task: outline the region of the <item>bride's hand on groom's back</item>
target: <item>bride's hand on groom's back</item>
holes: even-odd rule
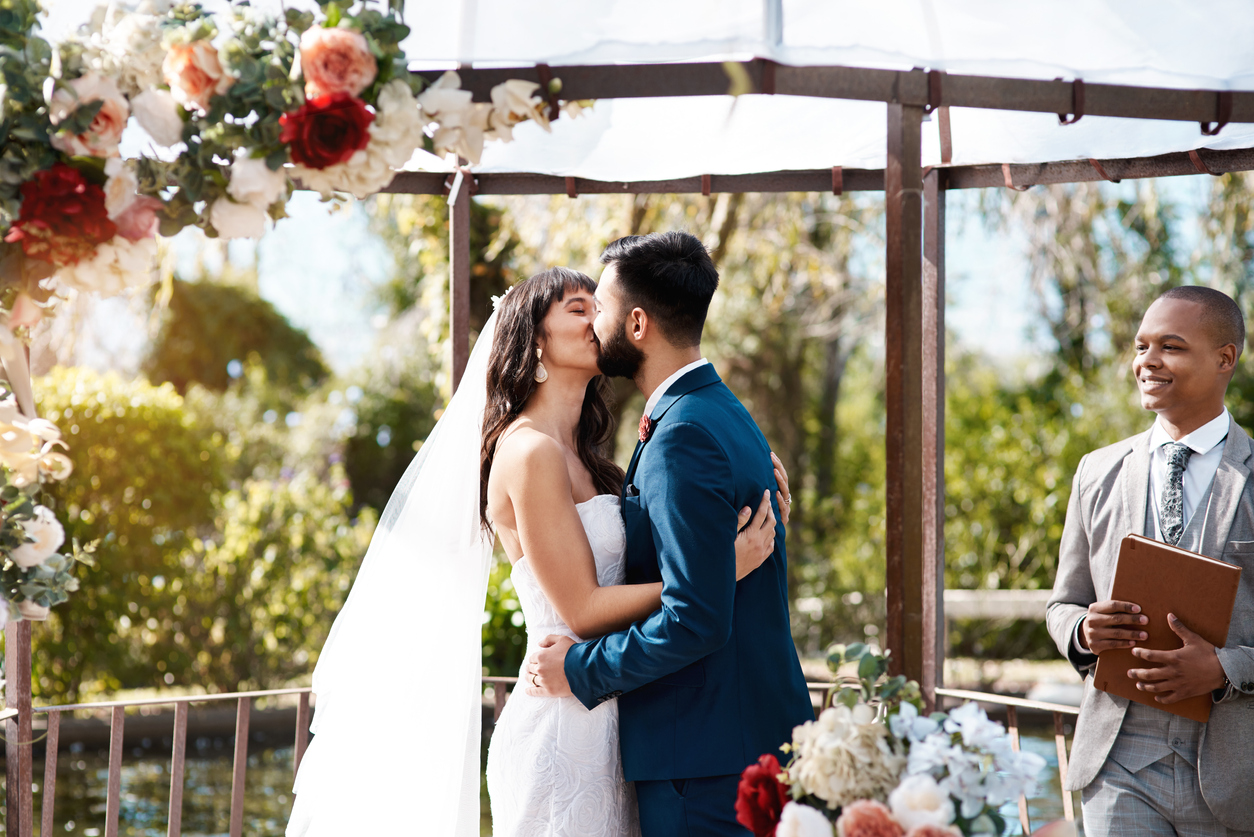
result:
[[[735,542],[736,562],[736,581],[740,580],[755,570],[770,557],[774,550],[776,519],[771,505],[770,490],[763,491],[763,496],[756,513],[747,505],[740,512],[738,518],[738,534]]]

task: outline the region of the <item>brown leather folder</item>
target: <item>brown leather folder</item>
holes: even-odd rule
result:
[[[1110,599],[1138,604],[1149,621],[1142,629],[1149,635],[1147,640],[1138,642],[1137,646],[1158,650],[1176,650],[1184,644],[1168,625],[1167,614],[1172,613],[1190,629],[1215,646],[1225,645],[1241,572],[1239,567],[1138,535],[1129,535],[1122,541]],[[1208,720],[1213,701],[1210,693],[1169,704],[1157,703],[1153,694],[1139,690],[1126,673],[1131,668],[1153,668],[1153,664],[1133,656],[1129,647],[1101,653],[1093,676],[1095,688],[1181,716],[1203,722]]]

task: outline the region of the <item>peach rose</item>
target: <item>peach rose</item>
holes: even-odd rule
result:
[[[27,293],[19,292],[14,301],[9,319],[9,326],[13,328],[20,327],[34,328],[43,318],[43,311]]]
[[[378,71],[376,59],[371,53],[366,39],[360,32],[351,29],[313,27],[303,33],[300,43],[300,66],[305,79],[305,94],[307,99],[344,92],[356,97],[374,81]]]
[[[203,113],[208,111],[211,96],[225,94],[235,80],[222,69],[216,48],[208,41],[203,39],[184,44],[170,45],[162,66],[163,75],[176,101],[188,110],[195,108]]]
[[[844,806],[836,824],[839,837],[903,837],[904,830],[893,817],[890,810],[882,803],[871,800],[859,800]]]
[[[83,75],[57,88],[49,103],[49,117],[54,126],[68,118],[80,105],[101,102],[101,107],[88,128],[80,134],[57,133],[51,140],[53,146],[64,153],[74,156],[112,157],[118,154],[118,145],[130,114],[129,106],[113,80],[101,77],[92,70]]]

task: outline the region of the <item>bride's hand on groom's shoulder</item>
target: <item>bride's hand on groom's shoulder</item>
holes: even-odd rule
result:
[[[524,673],[524,683],[528,695],[550,697],[563,697],[572,695],[564,670],[564,664],[567,651],[576,643],[572,638],[562,635],[549,635],[540,642],[540,649],[529,655]]]
[[[774,474],[778,487],[776,497],[780,514],[780,521],[786,528],[789,524],[791,507],[791,495],[788,475],[781,460],[775,453],[771,451],[771,457],[774,468]]]
[[[735,542],[736,568],[736,581],[740,580],[755,570],[773,554],[775,546],[775,532],[776,520],[771,506],[769,489],[763,492],[762,499],[756,512],[747,506],[740,510],[737,523],[738,533]]]

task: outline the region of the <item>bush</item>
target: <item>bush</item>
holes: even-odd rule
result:
[[[34,382],[41,415],[60,425],[76,469],[68,479],[47,489],[68,536],[86,542],[100,538],[96,566],[76,569],[83,586],[67,604],[56,607],[46,625],[35,632],[34,681],[36,694],[70,698],[125,687],[154,685],[163,671],[186,666],[185,652],[172,639],[183,606],[170,583],[183,576],[178,554],[194,539],[212,532],[215,495],[226,486],[220,435],[198,423],[172,385],[153,386],[143,380],[126,380],[80,368],[59,368]]]

